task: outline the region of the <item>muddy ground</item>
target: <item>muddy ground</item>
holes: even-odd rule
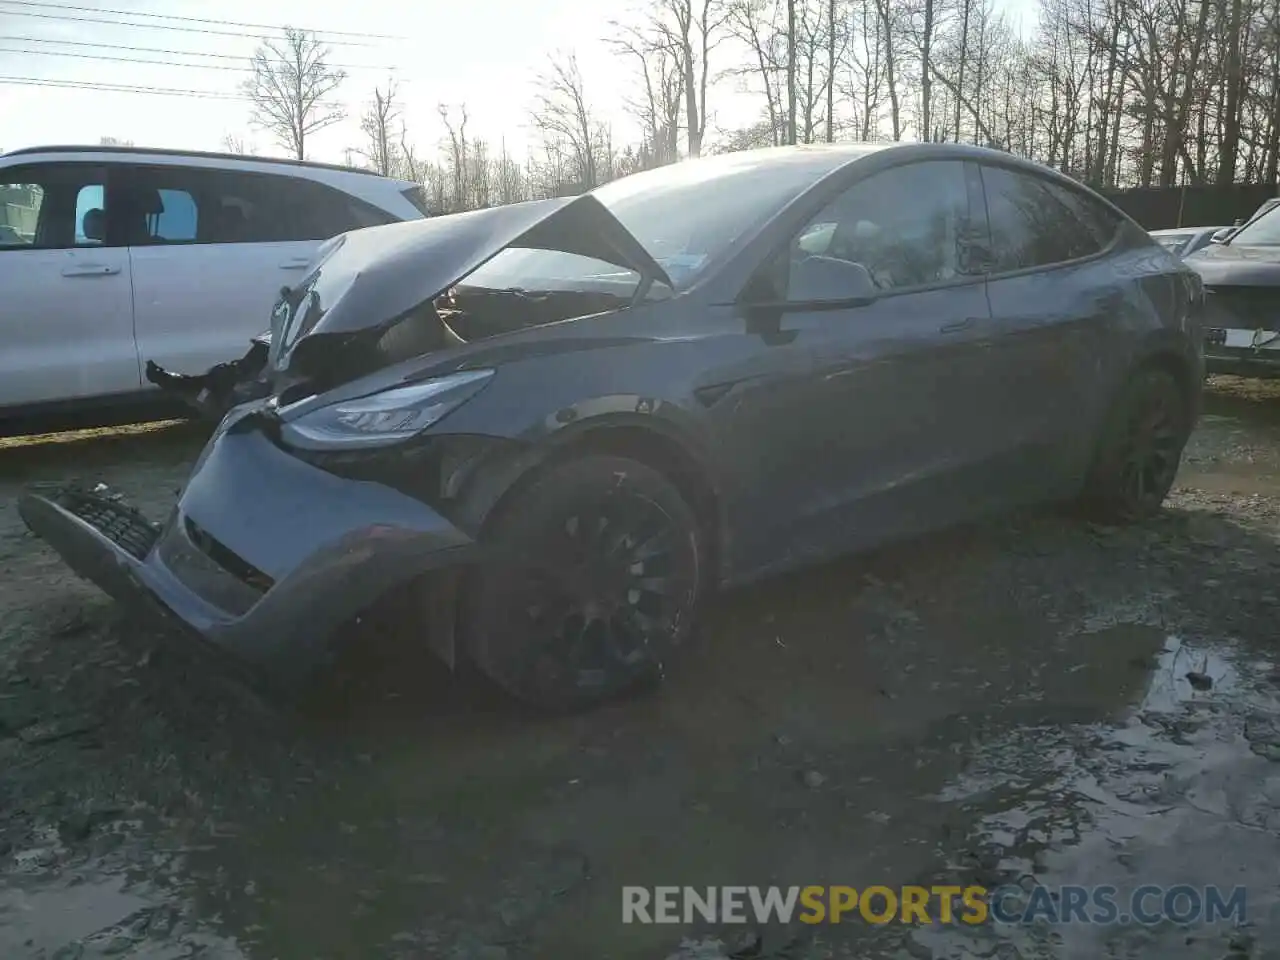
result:
[[[956,532],[779,581],[719,601],[698,644],[661,691],[584,716],[553,720],[526,717],[478,681],[452,678],[430,660],[375,644],[357,687],[335,687],[323,711],[302,721],[275,715],[208,672],[178,645],[77,579],[23,527],[11,503],[22,485],[78,478],[107,480],[161,518],[203,438],[182,424],[0,442],[0,958],[501,958],[836,957],[1280,957],[1280,675],[1271,667],[1280,641],[1280,387],[1215,380],[1167,513],[1144,527],[1111,531],[1049,513]],[[1002,883],[1247,884],[1245,925],[874,928],[862,923],[756,931],[620,925],[621,885]]]

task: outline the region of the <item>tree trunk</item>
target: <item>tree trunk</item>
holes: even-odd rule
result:
[[[933,134],[931,123],[931,49],[933,33],[934,7],[934,0],[924,0],[924,24],[921,51],[922,70],[921,75],[921,140],[933,140]]]
[[[788,50],[787,73],[788,99],[788,113],[787,142],[793,145],[797,143],[796,69],[796,12],[795,8],[796,0],[787,0],[787,44]]]
[[[962,141],[961,130],[961,97],[964,91],[964,82],[968,51],[968,39],[971,8],[971,0],[962,0],[962,20],[956,84],[957,94],[955,99],[954,120],[954,140],[958,143]]]
[[[895,142],[901,139],[901,110],[896,78],[896,61],[894,49],[890,7],[891,0],[876,0],[877,12],[881,21],[884,37],[886,80],[889,92],[891,109],[892,138]],[[795,0],[788,0],[789,4],[793,4]]]
[[[836,0],[828,0],[828,53],[826,142],[834,142],[834,101],[836,54]]]
[[[1241,98],[1243,82],[1241,60],[1242,0],[1230,0],[1231,10],[1229,22],[1227,27],[1228,47],[1225,69],[1226,77],[1226,92],[1223,113],[1223,132],[1220,148],[1219,167],[1217,181],[1221,186],[1235,182],[1237,159],[1240,142]]]

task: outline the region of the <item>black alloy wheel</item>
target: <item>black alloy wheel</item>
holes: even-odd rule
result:
[[[1102,438],[1097,460],[1089,482],[1086,499],[1100,519],[1116,522],[1136,522],[1152,516],[1159,511],[1175,480],[1189,431],[1185,397],[1172,375],[1162,369],[1146,368],[1139,371],[1126,386],[1113,409]]]
[[[673,484],[648,465],[620,457],[591,455],[552,466],[501,510],[484,537],[491,556],[464,588],[461,628],[465,647],[481,670],[520,700],[545,709],[575,709],[599,703],[661,676],[667,659],[689,634],[699,599],[703,550],[697,518]]]

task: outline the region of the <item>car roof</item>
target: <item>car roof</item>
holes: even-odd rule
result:
[[[964,144],[898,141],[856,142],[839,142],[771,146],[704,155],[698,158],[682,160],[670,166],[693,164],[706,168],[708,175],[714,175],[717,166],[728,170],[740,166],[743,161],[750,161],[754,166],[785,165],[794,169],[797,165],[809,167],[816,178],[873,154],[892,153],[904,162],[910,159],[966,159],[1012,165],[1031,171],[1063,176],[1050,168],[1018,157],[1001,150]]]
[[[0,154],[0,159],[26,155],[68,153],[107,154],[209,159],[241,163],[264,163],[336,171],[374,176],[381,176],[376,171],[344,165],[276,157],[264,157],[223,152],[187,150],[119,145],[84,145],[65,144],[24,147]]]

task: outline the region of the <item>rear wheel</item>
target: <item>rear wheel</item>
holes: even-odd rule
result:
[[[1125,387],[1115,404],[1104,428],[1095,462],[1086,486],[1085,499],[1089,511],[1102,520],[1121,523],[1141,521],[1157,513],[1172,486],[1189,433],[1186,400],[1175,378],[1167,371],[1156,368],[1145,368],[1138,371]]]
[[[472,574],[463,591],[460,629],[468,653],[481,671],[518,698],[540,708],[559,710],[587,707],[659,678],[670,655],[689,636],[701,591],[703,549],[697,517],[673,484],[652,467],[623,457],[590,455],[552,466],[500,510],[483,537],[492,557]]]

